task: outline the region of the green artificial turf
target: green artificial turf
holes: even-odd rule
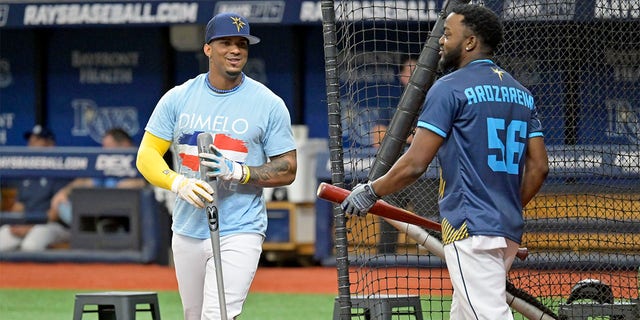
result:
[[[245,305],[241,319],[274,320],[302,319],[307,320],[326,320],[332,318],[334,294],[286,294],[264,293],[250,293]],[[33,319],[62,320],[72,320],[75,294],[84,291],[72,290],[45,290],[23,289],[0,289],[0,320],[28,320]],[[158,296],[160,307],[161,319],[166,320],[182,319],[182,312],[179,295],[176,291],[158,291]],[[152,319],[149,312],[140,312],[136,315],[138,320]],[[98,320],[97,313],[88,313],[84,315],[83,320]]]
[[[245,304],[240,320],[331,320],[333,313],[334,294],[292,294],[270,293],[250,293]],[[70,290],[36,289],[0,289],[0,320],[33,320],[37,319],[58,320],[72,320],[75,294],[88,291]],[[160,310],[162,320],[182,320],[182,310],[179,296],[177,291],[158,291]],[[427,300],[422,299],[422,306],[424,314],[429,314],[430,319],[437,320],[448,319],[449,302],[440,302],[439,299]],[[151,320],[150,312],[138,312],[136,320]],[[97,313],[86,313],[82,320],[98,320]],[[392,320],[409,319],[415,319],[411,316],[406,315],[402,316],[394,316]],[[520,314],[516,314],[514,319],[524,319]],[[364,319],[363,315],[353,319]]]

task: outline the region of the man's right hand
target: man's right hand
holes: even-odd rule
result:
[[[186,201],[195,207],[201,209],[205,207],[203,199],[208,202],[214,201],[212,195],[214,192],[213,188],[206,182],[202,180],[191,178],[187,178],[181,175],[173,181],[171,190],[175,193],[182,199]]]

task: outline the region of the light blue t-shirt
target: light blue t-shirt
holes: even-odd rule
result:
[[[145,130],[158,137],[172,142],[175,170],[188,178],[200,178],[197,145],[197,135],[202,132],[208,132],[214,134],[214,144],[227,158],[251,166],[261,166],[271,157],[296,149],[289,113],[283,100],[262,84],[246,76],[238,89],[229,93],[216,93],[209,88],[207,74],[200,74],[195,78],[171,89],[160,99],[151,116]],[[266,208],[261,187],[234,183],[218,180],[218,203],[220,235],[239,233],[257,233],[265,235],[267,224]],[[177,197],[173,217],[172,231],[178,234],[206,240],[210,235],[205,209],[198,209]]]

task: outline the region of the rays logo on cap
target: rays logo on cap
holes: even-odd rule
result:
[[[237,36],[246,38],[250,44],[255,44],[261,42],[258,37],[251,35],[249,21],[241,15],[236,13],[219,13],[210,20],[207,25],[205,35],[205,43],[209,43],[213,40],[226,37],[232,37]]]
[[[240,17],[231,17],[232,21],[233,19],[233,24],[236,25],[238,33],[245,25],[245,24]]]

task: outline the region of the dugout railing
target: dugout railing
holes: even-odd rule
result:
[[[62,247],[48,250],[32,252],[19,250],[0,252],[0,261],[61,262],[155,263],[165,265],[169,264],[169,250],[170,216],[163,204],[158,202],[153,188],[147,187],[140,189],[124,189],[90,188],[75,190],[70,198],[73,212],[69,228],[71,235],[70,241]],[[0,147],[0,177],[6,182],[12,179],[19,181],[26,177],[42,177],[71,179],[77,177],[138,177],[140,173],[134,168],[136,149],[107,150],[97,147],[59,147],[48,150],[37,150],[27,147]],[[0,224],[33,224],[46,222],[47,212],[29,212],[24,214],[12,212],[0,212]]]

